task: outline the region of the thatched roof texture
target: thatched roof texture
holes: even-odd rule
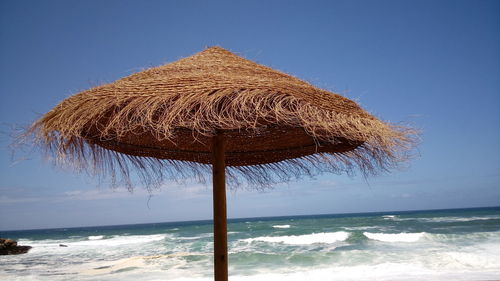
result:
[[[388,169],[405,160],[413,143],[414,130],[383,122],[369,114],[352,101],[337,94],[320,89],[294,77],[242,58],[222,48],[212,47],[194,55],[165,65],[151,68],[116,81],[81,92],[66,99],[33,124],[29,132],[63,165],[69,165],[99,174],[111,173],[113,179],[123,180],[131,186],[130,175],[136,171],[148,187],[160,183],[165,179],[202,178],[211,163],[211,137],[218,133],[224,134],[226,141],[226,161],[228,176],[238,180],[244,178],[258,186],[308,174],[323,172],[348,172],[358,169],[367,174]]]

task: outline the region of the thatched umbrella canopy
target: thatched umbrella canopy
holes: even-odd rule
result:
[[[230,179],[245,179],[256,187],[295,177],[323,172],[348,172],[358,169],[366,175],[386,170],[405,160],[413,142],[414,130],[386,123],[369,114],[352,101],[337,94],[317,88],[299,79],[245,59],[219,47],[212,47],[194,55],[174,62],[142,71],[116,81],[81,92],[66,99],[32,125],[29,131],[63,165],[72,164],[77,168],[100,174],[110,172],[113,179],[120,179],[131,186],[131,174],[137,173],[148,188],[167,179],[201,177],[213,167],[216,278],[227,278],[227,266],[225,192],[225,170]]]

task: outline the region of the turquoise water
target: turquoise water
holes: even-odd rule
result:
[[[491,280],[500,279],[500,207],[491,208],[379,213],[259,218],[229,220],[228,231],[230,280],[454,280]],[[20,245],[30,245],[34,248],[28,254],[13,256],[0,256],[0,280],[212,280],[212,226],[210,221],[185,222],[40,230],[0,232],[0,236],[18,240]]]

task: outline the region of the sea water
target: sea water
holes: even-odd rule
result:
[[[228,228],[229,269],[230,280],[405,280],[500,280],[500,207],[490,208],[379,213],[302,216],[237,219],[229,220]],[[167,223],[2,232],[0,236],[18,240],[19,244],[33,247],[26,255],[0,256],[0,280],[213,280],[213,238],[211,221]]]

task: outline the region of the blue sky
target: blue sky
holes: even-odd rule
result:
[[[228,193],[228,217],[241,217],[491,206],[500,206],[500,1],[183,1],[4,1],[0,2],[0,201],[0,230],[211,219],[211,187],[190,182],[184,185],[168,183],[148,201],[148,193],[140,189],[131,194],[124,189],[112,190],[90,177],[55,168],[35,151],[26,158],[11,158],[9,133],[12,126],[27,125],[68,96],[97,84],[113,81],[147,67],[158,65],[191,55],[213,45],[221,46],[247,58],[301,78],[319,87],[336,92],[355,100],[368,111],[384,120],[411,122],[423,132],[418,154],[408,168],[365,180],[362,176],[327,175],[276,186],[266,192],[238,189]]]

